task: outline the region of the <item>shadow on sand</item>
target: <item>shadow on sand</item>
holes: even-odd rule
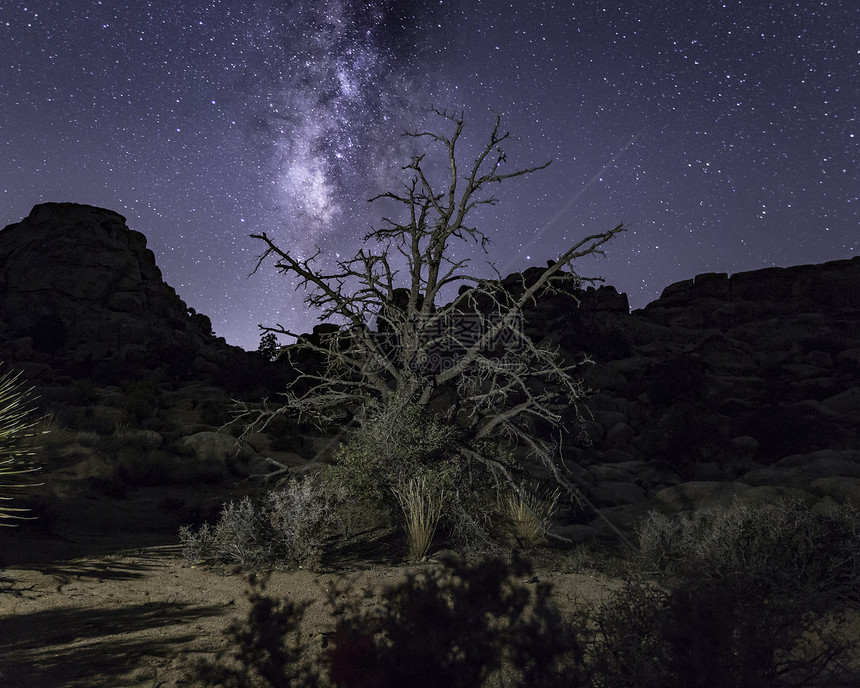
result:
[[[0,618],[0,688],[102,687],[139,685],[144,678],[138,674],[127,675],[141,667],[161,665],[182,645],[194,641],[196,636],[188,630],[193,629],[195,620],[218,615],[224,611],[218,606],[197,607],[173,603],[153,603],[135,605],[114,609],[58,609]],[[151,637],[143,641],[134,636],[145,632]],[[154,629],[160,629],[155,638],[151,638]],[[153,661],[141,661],[150,656]]]

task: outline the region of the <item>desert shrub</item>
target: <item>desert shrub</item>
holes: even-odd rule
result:
[[[756,688],[805,685],[837,685],[831,681],[846,681],[849,686],[860,677],[848,674],[842,663],[850,649],[842,617],[810,613],[802,601],[769,597],[747,577],[710,579],[687,575],[664,586],[641,578],[629,579],[622,590],[582,614],[581,626],[593,629],[587,653],[596,684],[604,688]]]
[[[146,380],[139,381],[129,381],[123,384],[122,408],[130,422],[138,423],[155,415],[157,410],[160,391],[157,382]]]
[[[268,565],[273,561],[272,540],[258,506],[247,496],[237,502],[231,501],[223,507],[215,527],[205,522],[196,533],[184,525],[180,530],[180,538],[183,554],[191,564],[204,559],[213,559],[226,563],[236,563],[245,568]]]
[[[79,406],[86,405],[94,402],[97,398],[97,387],[94,380],[82,377],[73,380],[72,384],[72,388],[75,394],[74,403]]]
[[[278,489],[269,491],[263,499],[254,500],[247,496],[237,502],[231,501],[223,507],[215,525],[204,524],[195,532],[191,527],[183,527],[179,533],[185,558],[191,562],[203,559],[212,559],[225,563],[237,564],[245,568],[265,567],[269,568],[297,566],[314,567],[320,564],[325,539],[330,535],[336,523],[338,502],[345,497],[330,488],[315,476],[292,478]]]
[[[588,614],[587,624],[596,629],[591,652],[594,670],[606,686],[710,686],[725,687],[806,685],[813,680],[843,680],[840,663],[851,648],[842,611],[845,602],[857,601],[860,546],[857,535],[860,522],[856,510],[848,508],[826,514],[814,514],[794,500],[775,504],[751,506],[737,502],[727,507],[671,517],[652,513],[640,527],[640,570],[628,576],[624,589]],[[641,572],[657,576],[652,580]]]
[[[129,450],[146,451],[157,449],[163,440],[153,431],[132,428],[128,423],[121,422],[115,424],[112,432],[103,436],[98,443],[99,448],[109,454],[114,455]]]
[[[326,471],[330,479],[343,485],[354,498],[370,505],[381,507],[388,504],[388,496],[385,483],[384,464],[382,457],[363,441],[354,437],[351,441],[341,445],[334,455],[334,464],[328,467]]]
[[[327,600],[333,628],[322,651],[309,649],[301,626],[305,606],[266,597],[259,580],[249,593],[252,608],[246,621],[233,624],[228,631],[237,650],[231,659],[201,665],[198,676],[217,686],[334,686],[338,688],[417,688],[443,686],[479,688],[484,686],[594,688],[757,688],[805,685],[856,685],[858,678],[842,665],[849,637],[839,617],[810,614],[801,601],[776,600],[742,578],[709,579],[688,575],[657,583],[634,575],[597,605],[582,606],[564,618],[554,603],[550,585],[521,583],[532,575],[531,566],[517,559],[509,564],[497,559],[469,565],[458,557],[448,557],[443,566],[423,569],[376,593],[364,587],[358,593],[350,582],[331,585]]]
[[[412,478],[425,481],[427,489],[442,496],[440,506],[440,522],[452,545],[472,554],[486,555],[498,552],[498,545],[491,535],[492,522],[497,514],[497,481],[488,473],[486,464],[472,460],[464,446],[484,455],[496,455],[500,465],[511,466],[511,457],[497,444],[484,441],[480,447],[465,444],[457,427],[434,418],[417,405],[390,405],[369,414],[362,424],[334,455],[334,464],[327,468],[326,475],[332,481],[343,486],[352,497],[392,520],[401,508],[396,492]]]
[[[652,512],[639,527],[640,563],[644,569],[666,574],[696,575],[712,579],[748,578],[766,586],[768,594],[781,594],[796,597],[802,592],[824,602],[824,596],[860,601],[857,592],[860,588],[860,512],[852,506],[836,507],[825,513],[812,512],[797,500],[791,499],[769,504],[751,505],[736,501],[726,507],[704,510],[672,517]]]
[[[227,633],[237,648],[232,662],[204,663],[198,670],[198,677],[218,686],[315,686],[322,683],[340,688],[417,688],[442,686],[474,688],[484,685],[503,685],[548,688],[587,685],[577,630],[565,622],[553,602],[549,585],[527,587],[518,581],[531,576],[531,568],[521,560],[508,564],[496,559],[470,566],[452,558],[443,566],[411,574],[402,582],[386,587],[378,600],[369,592],[357,593],[349,583],[329,588],[328,605],[335,624],[329,647],[318,657],[310,658],[301,628],[305,606],[265,597],[262,584],[256,579],[248,596],[253,606],[246,621],[232,625]],[[319,673],[310,668],[314,659],[330,681],[324,683]]]
[[[328,654],[331,682],[345,688],[373,685],[382,687],[409,686],[482,686],[505,677],[506,684],[521,686],[579,686],[582,673],[580,646],[575,631],[563,619],[551,599],[551,587],[541,584],[531,589],[518,582],[531,576],[531,567],[519,559],[509,564],[494,559],[470,566],[457,559],[447,561],[445,567],[408,575],[404,582],[386,588],[381,595],[381,604],[367,605],[370,600],[333,588],[329,599],[336,621],[333,647]]]
[[[338,516],[338,507],[345,497],[345,493],[339,493],[335,487],[311,476],[291,479],[278,489],[268,492],[264,507],[274,534],[278,550],[286,553],[286,559],[305,566],[317,565],[321,559],[323,539],[330,531]]]
[[[52,413],[46,413],[43,417],[36,422],[33,428],[33,444],[46,453],[51,453],[76,441],[77,437],[75,432],[65,427],[59,419]]]
[[[308,649],[302,629],[302,622],[307,604],[272,598],[265,595],[266,577],[260,578],[252,575],[248,578],[251,586],[247,594],[251,609],[245,622],[236,621],[225,631],[235,649],[232,663],[203,661],[198,663],[195,669],[195,678],[208,685],[230,688],[317,688],[320,679],[306,657]]]
[[[78,444],[85,447],[92,448],[98,445],[101,440],[101,436],[97,432],[89,431],[81,431],[77,433],[76,440]]]
[[[452,426],[429,418],[423,410],[416,406],[392,406],[378,410],[367,417],[346,443],[342,444],[334,455],[334,464],[329,472],[331,477],[345,486],[355,498],[383,507],[397,508],[395,490],[403,480],[415,476],[416,472],[426,474],[431,482],[442,480],[448,460],[457,452],[457,430]],[[430,477],[431,473],[439,477]]]

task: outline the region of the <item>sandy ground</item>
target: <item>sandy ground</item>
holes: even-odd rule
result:
[[[217,503],[226,495],[171,486],[129,489],[122,497],[106,496],[98,491],[77,489],[53,494],[48,501],[54,509],[54,519],[43,519],[18,529],[0,528],[0,688],[91,688],[131,686],[155,687],[192,686],[187,673],[197,661],[230,654],[232,642],[223,634],[233,620],[246,618],[248,610],[246,574],[205,566],[190,566],[180,555],[178,528],[185,516],[165,509],[166,502]],[[378,591],[401,580],[411,570],[436,564],[430,562],[409,567],[402,565],[400,536],[394,533],[386,537],[372,537],[337,551],[317,572],[302,570],[272,573],[266,593],[299,601],[311,601],[303,627],[311,647],[322,647],[333,624],[325,599],[329,583],[351,578],[357,591]],[[583,572],[571,552],[538,549],[533,555],[535,575],[523,583],[550,582],[562,611],[579,603],[595,602],[618,586],[618,581],[595,573]],[[860,636],[859,618],[851,636]]]
[[[164,687],[188,685],[187,670],[197,661],[231,652],[224,631],[232,620],[245,617],[250,606],[245,596],[248,586],[245,574],[189,565],[180,555],[178,544],[156,544],[127,549],[112,548],[109,536],[86,538],[80,535],[75,542],[50,536],[28,537],[24,534],[14,542],[20,560],[30,563],[6,566],[0,591],[0,687],[9,688],[140,686]],[[435,563],[410,566],[352,562],[340,570],[275,572],[268,581],[267,594],[313,601],[305,616],[304,628],[311,643],[322,642],[333,626],[324,601],[328,584],[351,576],[357,588],[379,590],[401,579],[408,571]],[[565,572],[564,556],[552,555],[535,568],[536,577],[528,583],[551,582],[561,605],[583,598],[597,598],[608,583],[596,574]],[[103,553],[78,557],[62,554],[82,547]],[[10,546],[6,535],[0,545]]]

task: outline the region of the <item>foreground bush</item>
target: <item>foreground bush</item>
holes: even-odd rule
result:
[[[514,686],[574,688],[585,684],[581,648],[551,600],[549,585],[526,586],[518,581],[531,575],[529,565],[519,561],[509,566],[497,559],[473,566],[450,560],[444,567],[409,575],[404,582],[387,587],[376,601],[370,593],[357,593],[348,586],[329,589],[328,606],[335,622],[330,646],[319,657],[312,657],[301,629],[305,606],[266,597],[263,582],[253,579],[249,598],[253,606],[245,623],[234,623],[227,632],[236,647],[232,661],[200,664],[197,677],[210,685],[275,687],[331,685],[340,688],[477,688],[485,684]]]
[[[325,484],[315,476],[291,478],[281,488],[270,491],[262,500],[253,500],[249,497],[225,505],[215,525],[204,524],[196,533],[189,527],[183,527],[179,533],[184,555],[190,563],[210,558],[223,563],[237,564],[245,568],[280,568],[298,566],[313,568],[319,564],[322,554],[323,543],[330,534],[338,518],[338,508],[345,495],[333,485]]]
[[[605,686],[703,687],[742,687],[850,684],[859,677],[843,666],[852,651],[858,650],[857,632],[846,615],[857,602],[860,583],[860,516],[850,505],[821,514],[811,512],[796,500],[750,506],[736,501],[731,506],[671,517],[652,513],[640,526],[640,573],[629,578],[621,591],[587,616],[596,632],[592,665]]]
[[[251,587],[247,594],[251,607],[247,620],[243,622],[235,621],[226,632],[236,648],[231,665],[224,662],[201,662],[197,665],[195,678],[208,685],[230,688],[316,688],[319,684],[318,674],[312,669],[307,656],[308,648],[302,628],[302,622],[307,605],[274,599],[265,595],[266,579],[251,575],[249,579]]]
[[[471,566],[451,557],[442,568],[427,568],[376,594],[344,586],[331,588],[327,599],[333,626],[324,652],[309,647],[302,631],[303,606],[266,597],[258,584],[250,594],[253,608],[246,622],[233,624],[229,632],[238,650],[230,662],[203,665],[199,677],[216,686],[335,686],[339,688],[372,688],[441,686],[480,688],[486,686],[624,688],[777,688],[792,686],[859,685],[856,580],[858,548],[857,512],[849,507],[827,514],[813,514],[794,501],[753,508],[736,504],[729,508],[680,517],[653,516],[642,526],[643,559],[628,570],[622,585],[598,604],[580,605],[562,616],[547,584],[523,583],[532,574],[527,563],[493,560]]]
[[[591,636],[589,662],[597,685],[606,688],[770,688],[813,685],[856,685],[860,675],[844,666],[857,646],[856,629],[840,613],[811,612],[805,602],[769,597],[743,579],[717,581],[686,576],[668,588],[643,579],[628,580],[623,589],[600,606],[585,613],[586,623],[597,631]]]

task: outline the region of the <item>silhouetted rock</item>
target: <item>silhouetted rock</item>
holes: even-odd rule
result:
[[[626,296],[609,286],[584,289],[573,274],[526,309],[523,326],[533,339],[557,344],[572,357],[585,351],[596,363],[584,371],[591,417],[584,425],[592,444],[577,444],[571,431],[562,450],[571,477],[613,522],[629,527],[650,509],[679,510],[709,506],[735,498],[755,503],[793,496],[818,509],[860,499],[860,257],[821,264],[759,270],[737,274],[709,273],[668,286],[658,300],[631,314]],[[264,470],[273,455],[298,470],[303,459],[318,467],[338,442],[292,423],[259,436],[239,467],[229,456],[234,441],[213,431],[228,420],[228,397],[263,398],[283,389],[291,370],[285,365],[233,347],[213,335],[208,317],[192,312],[164,281],[143,235],[129,229],[118,213],[88,206],[52,203],[36,206],[26,219],[0,231],[0,357],[25,370],[56,403],[75,405],[75,396],[86,396],[87,385],[72,388],[62,376],[98,380],[100,401],[79,402],[100,433],[137,414],[143,430],[160,439],[155,447],[141,434],[133,438],[141,450],[164,453],[166,437],[185,437],[174,445],[195,461],[218,464],[220,472]],[[586,510],[571,513],[574,524],[559,524],[561,531],[589,538],[605,527]],[[501,279],[501,286],[516,295],[540,278],[539,267]],[[303,338],[320,345],[334,334],[343,345],[350,335],[334,325],[321,324]],[[322,358],[313,353],[295,362],[300,369],[318,369]],[[157,381],[153,388],[114,385],[139,377]],[[171,402],[167,381],[189,381]],[[480,297],[463,306],[465,310],[490,306]],[[444,388],[434,403],[438,408],[450,402]],[[148,391],[162,395],[153,407]]]
[[[860,257],[821,264],[759,270],[731,275],[710,273],[668,286],[659,299],[628,315],[610,299],[604,308],[580,309],[560,318],[561,302],[540,304],[527,314],[533,333],[543,332],[571,352],[586,350],[597,363],[585,373],[586,383],[595,390],[589,404],[594,417],[585,428],[593,443],[576,456],[589,473],[593,499],[602,504],[614,502],[613,519],[620,523],[640,512],[641,505],[629,503],[642,487],[653,509],[699,508],[732,498],[756,501],[794,496],[807,502],[842,503],[857,496],[853,487],[860,465]],[[627,478],[606,476],[604,468],[625,462],[624,457],[646,462],[651,471],[640,468]],[[839,461],[821,459],[838,455]]]
[[[30,366],[26,371],[40,378],[55,372],[110,381],[134,378],[156,369],[170,378],[194,379],[222,377],[226,370],[251,366],[246,353],[214,336],[209,318],[188,308],[172,287],[166,284],[142,233],[128,229],[124,217],[110,210],[72,203],[47,203],[35,206],[27,218],[0,231],[0,359]]]

